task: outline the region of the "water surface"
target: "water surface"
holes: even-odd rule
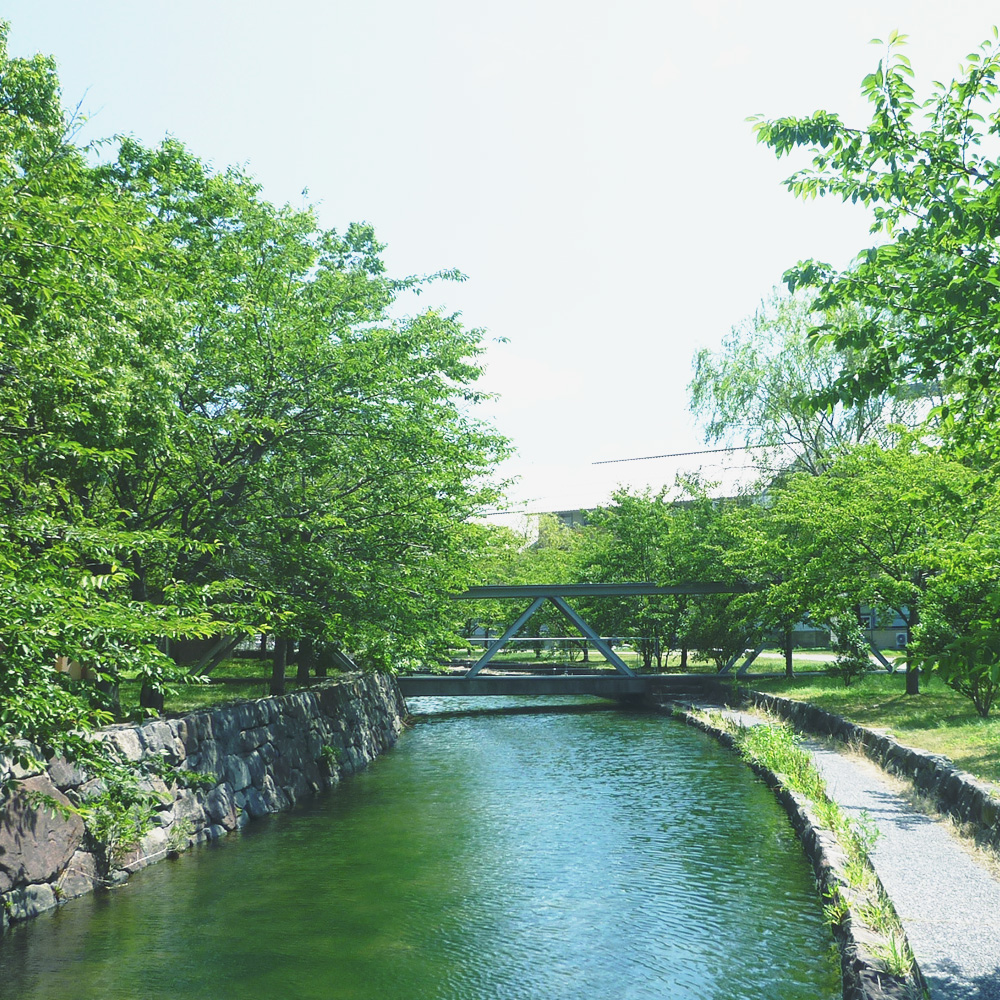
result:
[[[329,795],[289,813],[254,823],[246,832],[141,872],[124,888],[82,899],[18,929],[0,942],[0,996],[20,1000],[297,998],[324,1000],[629,1000],[684,997],[724,1000],[832,1000],[840,996],[839,973],[808,864],[774,796],[738,761],[701,733],[667,718],[575,706],[544,713],[483,711],[484,698],[471,711],[456,711],[451,698],[425,707],[448,707],[446,713],[423,716],[388,755]]]

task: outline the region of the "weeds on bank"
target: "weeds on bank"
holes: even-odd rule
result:
[[[864,896],[864,901],[855,908],[855,916],[883,938],[885,943],[874,949],[886,972],[904,979],[913,971],[914,960],[897,915],[881,888],[868,857],[877,840],[878,831],[865,813],[853,824],[842,809],[827,794],[825,784],[809,753],[801,746],[797,734],[785,723],[772,721],[750,726],[738,725],[731,720],[713,713],[712,722],[727,729],[733,736],[738,752],[749,763],[764,767],[777,774],[784,786],[809,800],[820,823],[834,833],[845,855],[843,876],[849,886]],[[824,906],[824,917],[831,926],[841,925],[850,913],[850,906],[838,890],[826,895],[828,901]]]
[[[901,933],[889,932],[886,936],[886,943],[875,947],[876,955],[883,963],[887,972],[891,975],[901,978],[909,976],[913,968],[914,960],[908,944]]]

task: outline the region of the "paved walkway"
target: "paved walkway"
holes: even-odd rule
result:
[[[810,742],[806,743],[826,781],[829,795],[855,819],[865,812],[881,833],[871,854],[873,864],[898,913],[919,966],[936,1000],[1000,1000],[1000,881],[943,822],[935,821],[908,804],[878,766],[864,759]]]
[[[936,821],[912,806],[895,789],[899,786],[874,764],[859,755],[831,748],[814,740],[804,743],[826,781],[828,794],[855,820],[864,812],[880,832],[870,858],[901,920],[917,962],[929,986],[933,1000],[1000,1000],[1000,879],[958,837],[945,821]],[[762,721],[757,717],[730,711],[730,716],[746,725]]]

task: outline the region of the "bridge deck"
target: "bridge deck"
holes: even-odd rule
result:
[[[534,675],[478,675],[474,676],[412,675],[397,677],[397,683],[404,697],[433,696],[558,695],[592,695],[610,698],[634,697],[646,694],[653,690],[662,691],[669,689],[688,690],[714,680],[710,675],[637,675],[607,674]]]

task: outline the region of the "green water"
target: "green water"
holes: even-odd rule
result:
[[[247,832],[145,870],[122,889],[77,900],[0,940],[0,997],[20,1000],[298,998],[341,1000],[606,1000],[677,997],[761,1000],[833,1000],[840,995],[839,975],[809,868],[774,797],[739,763],[702,734],[666,718],[576,707],[545,713],[477,710],[424,716],[390,753],[333,793],[293,812],[252,824]]]

